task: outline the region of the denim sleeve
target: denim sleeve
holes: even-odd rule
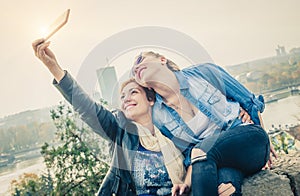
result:
[[[107,110],[101,105],[100,105],[91,99],[78,84],[69,73],[65,71],[65,75],[62,80],[58,84],[55,79],[53,82],[54,86],[57,88],[64,97],[73,107],[76,112],[78,112],[82,120],[90,126],[93,130],[95,132],[105,139],[108,140],[114,140],[116,132],[118,126],[115,118],[111,112]]]
[[[255,124],[261,124],[258,116],[258,112],[262,113],[265,107],[264,100],[262,95],[257,96],[257,97],[227,72],[224,69],[217,65],[208,63],[208,64],[199,65],[195,67],[198,74],[218,89],[230,100],[236,101],[240,104],[242,108],[246,110]]]

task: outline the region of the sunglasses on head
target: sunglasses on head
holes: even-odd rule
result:
[[[134,72],[134,66],[140,64],[144,58],[142,55],[142,51],[137,58],[135,62],[131,71],[131,74],[129,75],[134,76],[135,75]]]
[[[141,63],[143,59],[142,53],[141,52],[137,59],[135,63],[135,65],[137,65]]]

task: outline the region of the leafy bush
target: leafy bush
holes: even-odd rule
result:
[[[109,160],[107,151],[108,145],[100,137],[96,135],[81,121],[76,113],[68,106],[62,103],[61,102],[57,108],[51,111],[51,117],[57,129],[56,134],[59,138],[59,142],[52,146],[46,143],[42,146],[41,152],[44,158],[44,162],[48,170],[47,174],[44,174],[39,177],[33,174],[24,174],[24,176],[17,181],[12,182],[12,187],[13,195],[94,195],[97,191],[109,167],[107,163]]]
[[[296,150],[295,143],[295,138],[294,138],[285,131],[276,129],[278,130],[269,132],[270,138],[271,141],[276,152],[288,154],[290,152],[288,151]]]

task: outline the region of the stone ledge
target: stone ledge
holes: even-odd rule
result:
[[[242,187],[242,191],[244,196],[251,196],[255,195],[262,196],[274,196],[272,195],[281,196],[300,196],[300,152],[294,152],[290,154],[281,154],[278,159],[273,161],[274,165],[272,170],[264,170],[252,176],[245,179]]]

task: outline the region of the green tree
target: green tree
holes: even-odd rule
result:
[[[18,196],[24,195],[29,196],[52,195],[53,185],[52,179],[49,172],[48,171],[48,175],[42,175],[40,178],[37,174],[31,173],[25,173],[20,176],[18,180],[13,180],[11,183],[11,192],[13,192],[13,194],[11,195]]]
[[[46,143],[42,146],[41,152],[44,158],[44,162],[49,172],[34,180],[31,179],[31,185],[26,184],[14,183],[18,185],[14,187],[14,195],[28,195],[25,190],[29,191],[31,196],[37,194],[31,194],[35,191],[37,193],[44,191],[44,195],[94,195],[97,191],[109,167],[107,163],[109,160],[107,151],[108,146],[103,139],[93,133],[88,126],[79,119],[78,114],[73,111],[69,106],[61,102],[57,107],[57,108],[51,111],[51,117],[57,130],[56,133],[59,141],[54,146]]]
[[[86,135],[89,139],[89,131],[87,126],[79,120],[78,116],[72,109],[61,103],[56,110],[51,110],[51,116],[57,129],[57,134],[62,142],[62,145],[50,148],[50,146],[46,143],[42,148],[41,152],[44,157],[46,165],[54,174],[54,185],[55,189],[54,192],[64,195],[88,195],[96,192],[108,169],[108,165],[103,161],[107,158],[104,153],[101,153],[101,149],[99,148],[95,151],[89,148],[89,147],[83,139]],[[98,152],[100,156],[103,155],[102,160],[93,152]]]

